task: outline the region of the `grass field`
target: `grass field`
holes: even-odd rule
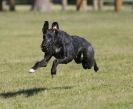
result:
[[[27,12],[23,12],[9,13],[11,12],[0,13],[0,109],[133,109],[133,42],[133,12],[122,12],[118,14],[110,11],[98,12],[88,12],[78,13],[73,11],[69,11],[65,13],[61,12],[47,13]],[[100,69],[98,73],[96,73],[92,70],[84,70],[81,65],[78,65],[73,62],[66,65],[59,65],[58,69],[58,73],[54,79],[51,78],[50,71],[52,63],[53,58],[45,69],[39,69],[37,73],[31,74],[28,73],[29,68],[38,60],[42,58],[43,54],[40,49],[40,44],[42,40],[42,35],[41,31],[42,25],[44,20],[54,21],[58,21],[60,24],[60,28],[61,28],[71,34],[79,35],[85,38],[92,43],[95,49],[97,62]]]

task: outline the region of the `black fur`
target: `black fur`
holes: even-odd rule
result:
[[[78,64],[82,64],[83,68],[86,69],[91,69],[94,65],[94,69],[96,73],[97,72],[99,68],[97,66],[96,61],[94,57],[94,50],[90,43],[85,40],[85,39],[78,36],[72,36],[67,33],[63,31],[59,30],[59,27],[58,22],[53,22],[52,26],[49,30],[49,25],[48,21],[45,21],[42,31],[43,31],[43,40],[41,46],[42,50],[45,54],[43,59],[35,64],[32,68],[32,69],[36,70],[41,67],[46,67],[48,62],[51,58],[53,55],[56,59],[53,62],[53,64],[51,70],[51,74],[52,76],[56,74],[58,64],[66,64],[72,61],[73,59]]]

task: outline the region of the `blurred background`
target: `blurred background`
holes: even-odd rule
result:
[[[70,6],[74,6],[76,7],[72,9],[75,9],[77,11],[84,10],[82,11],[91,10],[103,10],[108,8],[112,6],[116,12],[120,11],[122,9],[122,5],[124,7],[130,8],[128,9],[133,9],[133,0],[0,0],[0,11],[8,10],[9,9],[11,11],[19,10],[18,7],[19,5],[19,9],[23,4],[23,9],[27,7],[27,11],[29,7],[29,10],[34,11],[45,11],[43,12],[49,11],[53,11],[57,9],[53,8],[55,6],[60,5],[61,9],[61,10],[65,11],[70,9]]]

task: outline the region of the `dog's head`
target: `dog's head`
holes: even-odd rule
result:
[[[57,36],[59,29],[59,27],[58,22],[53,22],[51,27],[49,30],[49,25],[48,21],[45,21],[42,29],[43,35],[43,40],[41,46],[43,52],[52,52],[53,45],[55,40],[56,35]]]

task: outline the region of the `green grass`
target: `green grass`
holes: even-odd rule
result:
[[[27,12],[23,12],[9,13],[11,12],[0,13],[0,109],[133,109],[133,16],[132,12],[122,12],[118,14],[110,11],[98,12],[86,12],[80,13],[72,11],[69,11],[65,13],[61,12],[47,13]],[[93,69],[91,70],[84,70],[81,65],[78,65],[73,62],[66,65],[59,65],[58,69],[58,73],[54,79],[51,78],[50,71],[53,59],[52,58],[50,62],[46,68],[39,69],[37,73],[33,74],[28,73],[29,68],[38,60],[42,58],[43,54],[40,49],[40,44],[42,40],[42,35],[41,30],[44,20],[54,21],[58,21],[60,24],[60,28],[66,31],[71,34],[79,35],[85,38],[92,43],[95,49],[97,62],[100,69],[99,73],[94,73]]]

